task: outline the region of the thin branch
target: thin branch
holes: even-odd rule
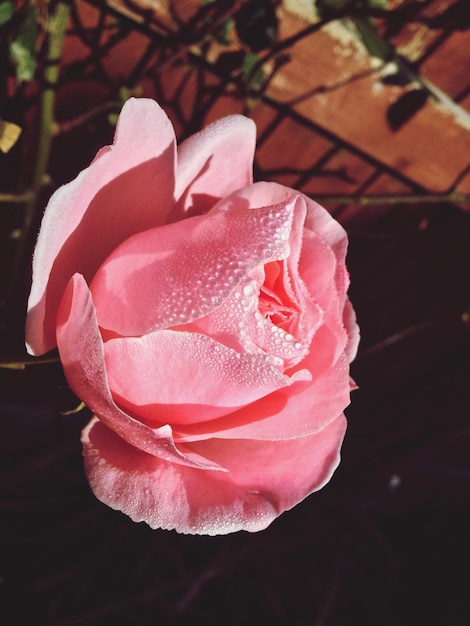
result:
[[[28,191],[23,193],[18,194],[10,193],[0,193],[0,204],[4,203],[6,204],[13,203],[20,204],[25,203],[30,201],[33,195],[31,191]]]
[[[357,360],[371,356],[381,352],[385,349],[399,343],[404,340],[428,331],[440,328],[442,324],[442,321],[426,321],[428,322],[419,323],[401,330],[393,334],[366,348],[360,350],[357,356]]]
[[[0,369],[25,370],[29,366],[34,366],[39,365],[56,363],[60,362],[59,355],[39,358],[35,357],[8,355],[10,356],[3,355],[0,361]]]
[[[58,123],[54,127],[54,136],[65,132],[68,132],[84,124],[94,117],[106,112],[118,112],[121,107],[121,103],[117,101],[110,101],[112,102],[107,102],[92,108],[76,118]]]
[[[435,193],[437,194],[407,194],[363,195],[320,194],[307,194],[313,199],[320,202],[340,204],[342,203],[363,205],[408,203],[409,204],[436,203],[450,203],[470,204],[470,195],[453,191],[446,194]]]

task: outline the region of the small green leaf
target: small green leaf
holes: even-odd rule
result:
[[[229,19],[224,21],[214,36],[216,41],[221,45],[226,46],[230,44],[232,40],[231,34],[234,28],[234,23],[232,19]]]
[[[245,55],[243,62],[243,77],[248,78],[250,73],[256,64],[259,60],[259,55],[254,53],[249,53]]]
[[[16,76],[19,81],[28,81],[33,78],[36,66],[36,57],[35,59],[37,32],[38,28],[36,10],[29,5],[26,9],[24,17],[21,23],[16,38],[10,43],[10,55],[12,60],[16,66]]]
[[[131,96],[129,88],[125,86],[121,86],[119,89],[119,100],[123,105]]]
[[[59,411],[60,415],[66,416],[79,413],[80,412],[84,409],[86,408],[86,404],[80,401],[75,407],[69,410],[67,410]]]
[[[386,9],[388,4],[388,0],[368,0],[368,3],[371,8],[384,9]]]
[[[391,46],[381,37],[377,31],[374,21],[369,18],[353,18],[353,23],[358,36],[370,55],[385,61],[389,60],[393,52]]]
[[[14,10],[12,2],[8,1],[4,1],[6,2],[0,2],[0,26],[4,24],[10,20],[14,13]]]
[[[242,75],[242,79],[245,84],[251,88],[255,88],[259,87],[264,77],[264,73],[261,67],[255,70],[256,65],[260,59],[259,55],[254,53],[247,53],[244,58],[243,63]]]
[[[108,123],[112,126],[116,126],[119,116],[119,114],[117,113],[109,113],[107,117]]]

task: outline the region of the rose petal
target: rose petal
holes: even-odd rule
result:
[[[346,299],[343,315],[343,322],[347,332],[349,340],[346,347],[346,352],[349,363],[351,363],[356,356],[360,340],[360,333],[356,318],[356,314],[349,299]]]
[[[109,383],[113,396],[120,406],[152,425],[165,424],[182,424],[206,421],[218,417],[256,400],[279,388],[290,384],[290,380],[279,372],[274,366],[270,356],[262,354],[241,354],[202,334],[168,330],[154,332],[141,338],[124,338],[112,339],[105,344],[105,360]]]
[[[305,229],[299,267],[299,273],[309,292],[314,299],[324,310],[324,320],[337,339],[337,343],[334,354],[336,359],[344,351],[348,342],[348,333],[343,321],[343,312],[346,299],[346,285],[341,283],[342,279],[340,279],[339,292],[336,278],[338,274],[338,262],[331,246],[317,234]],[[341,263],[344,265],[344,258]]]
[[[244,198],[253,206],[265,206],[269,204],[286,203],[294,197],[300,196],[305,200],[307,211],[305,221],[305,228],[312,231],[325,240],[332,250],[337,260],[336,275],[336,285],[339,292],[347,290],[347,281],[348,277],[344,264],[348,243],[347,234],[339,223],[322,206],[295,190],[272,182],[257,182],[248,188],[238,191],[239,198]]]
[[[210,214],[191,218],[140,233],[127,240],[112,253],[98,271],[91,285],[91,289],[101,327],[122,335],[142,335],[156,330],[190,322],[209,313],[222,303],[247,273],[259,264],[268,260],[284,258],[289,252],[289,234],[292,222],[295,202],[250,211],[239,198],[229,198]]]
[[[305,227],[315,233],[327,242],[335,254],[337,262],[336,271],[336,284],[338,291],[346,291],[348,284],[348,276],[345,267],[345,260],[347,251],[348,241],[347,234],[341,225],[320,205],[306,196],[307,210],[307,214]]]
[[[291,232],[290,243],[290,253],[287,259],[282,262],[283,268],[282,279],[283,287],[290,300],[297,304],[299,313],[293,317],[292,321],[287,321],[284,325],[285,330],[289,330],[307,349],[311,342],[312,338],[324,316],[321,304],[314,297],[314,293],[309,290],[299,272],[299,262],[303,247],[304,226],[307,214],[306,197],[302,195],[297,198],[296,204],[298,208]]]
[[[71,279],[66,289],[59,308],[57,328],[57,341],[62,365],[67,379],[72,389],[102,421],[120,437],[137,448],[158,457],[175,463],[201,467],[200,463],[181,453],[174,445],[171,427],[166,425],[156,429],[152,429],[137,421],[119,409],[112,399],[107,380],[105,368],[103,347],[96,320],[95,311],[89,290],[83,277],[77,273]],[[213,464],[204,466],[216,469]]]
[[[175,195],[178,202],[173,213],[170,217],[171,221],[178,221],[186,216],[206,213],[222,198],[227,196],[237,189],[251,185],[256,136],[256,127],[253,121],[241,115],[230,115],[217,121],[190,137],[178,147],[178,159]]]
[[[166,462],[146,454],[127,444],[98,420],[93,422],[82,432],[86,470],[91,487],[98,499],[113,508],[124,512],[137,522],[144,521],[153,528],[174,529],[179,533],[218,535],[242,530],[257,531],[264,529],[282,512],[291,508],[329,480],[339,461],[339,451],[345,430],[345,418],[341,415],[326,428],[317,434],[288,441],[264,442],[241,440],[208,440],[191,446],[195,452],[228,468],[226,473],[197,470]]]
[[[102,262],[113,249],[132,234],[162,224],[173,203],[175,152],[175,138],[172,125],[162,109],[153,100],[131,99],[123,107],[116,132],[114,145],[101,150],[91,165],[79,174],[75,180],[57,190],[50,200],[44,216],[33,260],[33,283],[28,305],[26,340],[29,353],[39,355],[55,347],[55,321],[58,306],[67,282],[76,271],[90,280]]]
[[[303,236],[301,255],[299,261],[299,273],[309,292],[323,309],[330,311],[336,309],[336,314],[339,313],[338,293],[335,287],[335,276],[337,264],[336,257],[329,243],[318,234],[305,228]],[[344,292],[341,295],[343,298]]]
[[[281,389],[228,415],[203,424],[174,425],[175,442],[186,442],[202,440],[211,437],[228,439],[235,438],[244,438],[264,440],[286,440],[310,435],[320,431],[350,404],[349,369],[347,358],[343,354],[332,366],[331,357],[334,346],[334,338],[325,326],[316,333],[311,353],[299,364],[304,368],[294,374],[292,385]],[[325,357],[315,356],[315,352],[320,352],[323,348],[326,353]],[[311,374],[311,380],[305,377],[304,372]]]

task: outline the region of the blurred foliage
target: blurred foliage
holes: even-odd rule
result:
[[[37,40],[39,29],[38,25],[39,15],[36,7],[32,4],[28,4],[24,8],[21,14],[17,28],[10,43],[10,57],[15,67],[16,78],[20,81],[30,81],[34,76],[36,65],[36,60]]]
[[[0,26],[1,26],[11,19],[14,13],[13,3],[9,1],[5,1],[0,3]]]
[[[371,9],[383,9],[387,8],[389,0],[315,0],[314,3],[318,14],[323,19],[337,15],[340,12],[355,12],[353,13],[362,12],[365,14]]]
[[[319,17],[324,20],[330,20],[340,17],[351,15],[350,20],[358,38],[362,43],[369,54],[382,60],[389,60],[393,53],[393,49],[379,34],[375,23],[372,18],[368,16],[368,12],[374,9],[386,9],[389,0],[316,0],[315,4]]]
[[[387,43],[379,33],[375,24],[371,18],[366,18],[356,17],[352,21],[358,37],[370,55],[385,61],[390,60],[393,55],[393,49],[391,45]]]

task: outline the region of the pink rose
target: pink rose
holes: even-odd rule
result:
[[[343,412],[350,399],[349,365],[357,349],[358,333],[352,308],[347,298],[348,276],[345,264],[347,237],[342,228],[323,208],[297,191],[272,183],[251,183],[256,128],[251,120],[235,115],[221,119],[176,148],[174,130],[166,115],[153,100],[130,100],[121,112],[114,145],[103,148],[89,167],[52,196],[44,216],[33,260],[33,282],[29,302],[26,336],[29,353],[39,355],[57,346],[70,387],[95,414],[82,435],[86,471],[92,490],[101,501],[152,527],[194,534],[222,534],[241,530],[258,531],[327,482],[338,464],[345,423]]]

